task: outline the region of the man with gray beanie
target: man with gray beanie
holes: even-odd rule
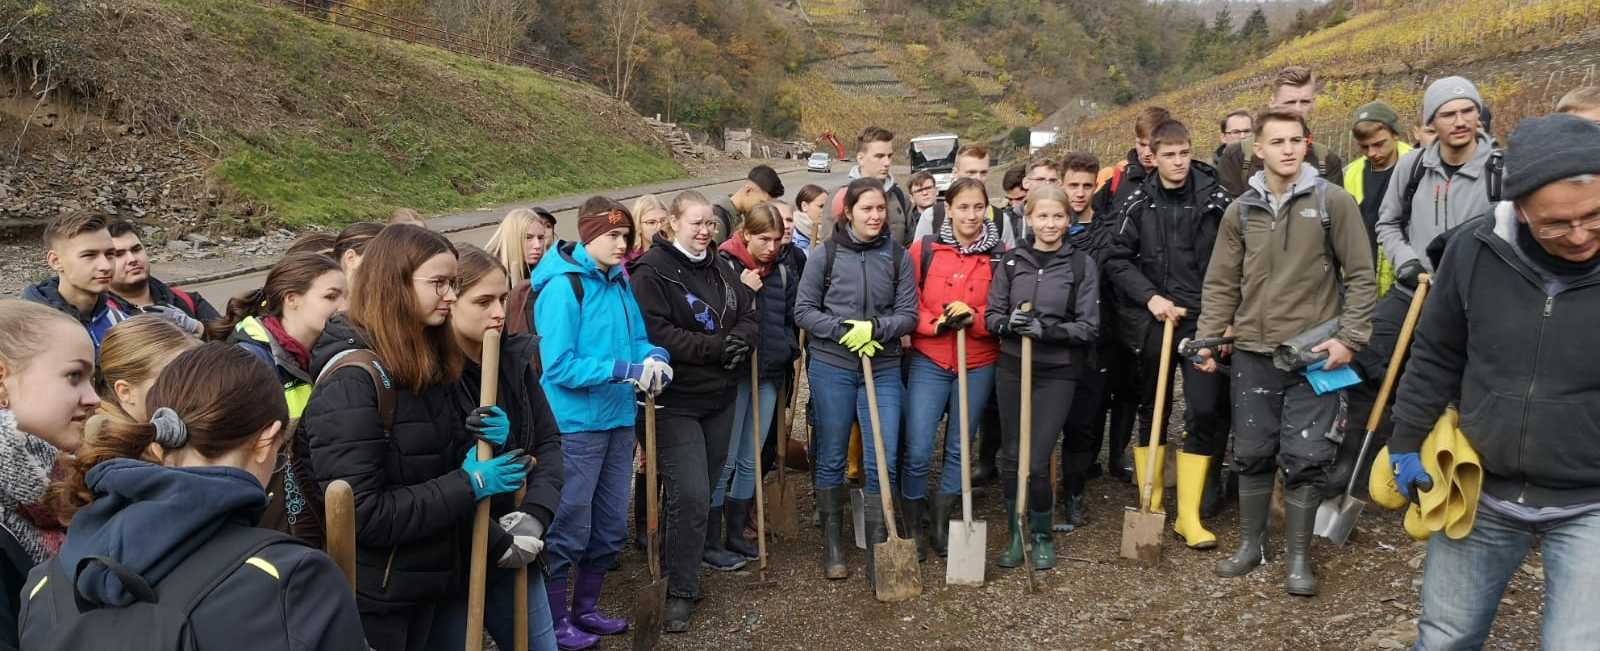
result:
[[[1489,200],[1486,169],[1493,151],[1492,138],[1481,128],[1485,106],[1475,85],[1463,77],[1446,77],[1431,84],[1425,92],[1421,120],[1437,132],[1435,143],[1401,158],[1386,191],[1376,227],[1377,240],[1394,270],[1394,282],[1407,300],[1420,274],[1431,267],[1420,254],[1437,235],[1489,209]]]
[[[1593,649],[1600,638],[1600,569],[1592,560],[1600,555],[1600,372],[1600,352],[1591,335],[1600,319],[1600,125],[1573,115],[1555,114],[1523,121],[1511,135],[1505,158],[1505,198],[1484,215],[1448,233],[1434,288],[1426,301],[1393,413],[1394,435],[1388,450],[1397,486],[1408,499],[1417,500],[1417,489],[1445,487],[1423,469],[1418,450],[1449,405],[1459,405],[1459,428],[1481,460],[1482,485],[1470,531],[1458,540],[1437,532],[1428,541],[1416,650],[1482,648],[1506,585],[1536,542],[1541,549],[1546,583],[1540,649]]]

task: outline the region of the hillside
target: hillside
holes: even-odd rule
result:
[[[289,11],[248,0],[121,0],[114,2],[0,0],[0,55],[6,62],[0,141],[9,146],[0,158],[0,225],[43,219],[61,209],[90,205],[178,229],[231,224],[248,233],[275,225],[336,224],[383,215],[402,205],[431,213],[683,176],[664,145],[633,111],[592,87],[308,20]]]
[[[1495,132],[1502,137],[1520,118],[1548,111],[1557,97],[1576,86],[1600,81],[1593,73],[1600,62],[1600,7],[1586,0],[1367,0],[1346,22],[1293,39],[1232,71],[1087,120],[1063,132],[1061,148],[1087,149],[1106,162],[1120,159],[1132,142],[1131,125],[1138,111],[1150,104],[1166,107],[1192,128],[1197,152],[1210,152],[1217,144],[1216,120],[1233,109],[1259,109],[1267,100],[1266,86],[1278,69],[1291,64],[1311,65],[1323,83],[1311,125],[1317,140],[1350,155],[1347,119],[1356,107],[1378,98],[1391,104],[1405,120],[1415,120],[1426,83],[1443,76],[1462,74],[1474,80],[1493,111]]]

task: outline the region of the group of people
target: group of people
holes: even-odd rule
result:
[[[1152,507],[1162,510],[1166,423],[1154,424],[1164,373],[1180,374],[1185,408],[1172,532],[1196,551],[1220,546],[1203,521],[1223,510],[1225,464],[1237,481],[1240,538],[1214,571],[1237,578],[1264,563],[1274,483],[1283,482],[1287,593],[1318,593],[1310,551],[1317,508],[1365,465],[1348,436],[1376,397],[1410,300],[1425,273],[1433,281],[1384,437],[1399,491],[1412,500],[1433,483],[1418,451],[1450,404],[1486,471],[1477,523],[1466,537],[1429,539],[1418,649],[1468,648],[1483,642],[1506,582],[1538,539],[1546,566],[1545,647],[1580,648],[1595,636],[1596,577],[1583,558],[1600,550],[1600,417],[1586,414],[1600,394],[1580,332],[1600,316],[1600,89],[1574,90],[1552,115],[1522,121],[1503,148],[1486,130],[1488,108],[1468,79],[1440,78],[1425,91],[1420,119],[1435,140],[1408,147],[1397,112],[1378,102],[1357,109],[1349,128],[1364,155],[1347,166],[1306,127],[1317,89],[1311,70],[1291,66],[1273,80],[1268,109],[1224,116],[1214,166],[1194,158],[1191,130],[1159,107],[1141,112],[1127,160],[1105,168],[1089,153],[1027,160],[1003,173],[1004,201],[990,200],[986,149],[961,149],[948,191],[915,174],[903,188],[891,174],[895,134],[866,128],[846,187],[803,186],[790,204],[778,173],[759,165],[731,195],[588,199],[577,211],[574,240],[560,241],[548,210],[513,209],[483,247],[453,243],[409,214],[298,240],[255,289],[229,300],[223,310],[154,278],[136,226],[87,213],[58,217],[44,232],[51,277],[0,308],[0,648],[85,648],[114,634],[270,649],[460,649],[476,507],[489,503],[485,627],[502,648],[514,647],[514,619],[526,616],[530,649],[585,649],[631,625],[600,609],[605,582],[626,542],[646,416],[654,408],[663,491],[665,630],[688,631],[706,570],[736,571],[758,555],[747,534],[769,447],[792,444],[781,414],[804,380],[812,398],[793,413],[815,432],[806,444],[825,579],[848,579],[846,514],[861,509],[867,582],[873,581],[873,545],[887,538],[884,492],[922,559],[946,554],[965,461],[979,484],[999,479],[1008,527],[998,567],[1054,567],[1054,530],[1086,525],[1085,483],[1099,473],[1153,482]],[[357,546],[354,587],[325,554],[324,489],[337,480],[353,488]],[[485,368],[498,368],[495,404],[480,407]],[[497,360],[485,359],[487,331],[503,332]],[[1195,343],[1181,354],[1163,343],[1167,331]],[[517,581],[529,585],[526,613],[514,613]],[[978,432],[969,460],[957,432]]]

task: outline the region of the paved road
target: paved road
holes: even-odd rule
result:
[[[482,246],[488,240],[500,218],[510,209],[535,204],[513,204],[490,210],[482,210],[429,219],[430,228],[447,233],[452,241],[470,243]],[[665,200],[680,190],[695,189],[713,200],[737,190],[743,182],[742,178],[733,181],[726,177],[719,179],[693,179],[621,189],[606,194],[626,204],[641,195],[651,193],[662,194]],[[260,286],[266,274],[265,269],[225,277],[181,283],[185,289],[201,291],[214,305],[222,306],[227,298]],[[836,162],[833,174],[813,173],[801,169],[779,173],[786,190],[785,198],[791,201],[800,188],[809,183],[815,183],[831,190],[846,183],[847,165]],[[589,195],[574,195],[537,203],[555,212],[558,221],[557,232],[562,239],[576,238],[575,211]],[[158,263],[154,270],[156,277],[172,277]]]

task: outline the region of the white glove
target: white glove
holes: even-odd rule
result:
[[[514,569],[523,567],[535,561],[544,547],[542,539],[544,527],[536,518],[522,511],[514,511],[499,518],[499,524],[506,533],[512,536],[512,543],[497,562],[497,566],[504,569]]]
[[[170,306],[152,305],[141,308],[143,313],[159,315],[187,333],[197,337],[203,334],[203,324],[198,320],[191,317],[180,309]]]
[[[642,364],[642,370],[640,384],[640,389],[650,395],[655,396],[659,395],[673,379],[673,370],[669,364],[657,357],[651,356],[646,358]]]

